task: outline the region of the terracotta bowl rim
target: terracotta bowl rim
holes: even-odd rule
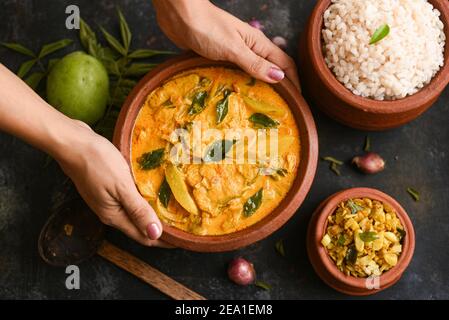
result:
[[[309,42],[308,49],[310,53],[311,61],[315,68],[317,74],[328,90],[341,100],[355,108],[368,112],[383,114],[395,114],[418,109],[428,102],[436,98],[445,88],[449,82],[449,2],[446,0],[428,0],[434,7],[438,7],[441,14],[440,18],[444,25],[444,29],[446,34],[445,57],[443,66],[427,85],[414,94],[401,99],[395,100],[381,101],[369,98],[365,98],[354,94],[342,84],[337,79],[325,62],[321,43],[322,39],[321,32],[322,28],[323,14],[330,4],[332,0],[318,0],[310,18],[311,23],[308,29],[307,40]]]
[[[310,189],[315,176],[318,158],[318,137],[314,120],[308,105],[299,92],[287,78],[272,86],[287,102],[294,101],[294,105],[288,104],[294,114],[301,140],[301,158],[296,179],[302,173],[302,179],[295,188],[295,182],[286,197],[275,210],[258,222],[242,230],[229,234],[217,236],[200,236],[189,233],[163,223],[164,232],[161,239],[175,246],[194,251],[203,252],[218,252],[234,250],[256,242],[270,235],[286,223],[295,213],[304,200]],[[164,81],[177,73],[198,67],[218,66],[239,68],[228,62],[208,60],[190,52],[173,58],[161,64],[146,75],[131,92],[121,110],[114,132],[113,143],[120,151],[130,166],[130,152],[132,133],[137,115],[143,104],[143,97],[156,88]],[[136,117],[130,118],[129,113],[135,113]],[[293,108],[297,109],[294,113]]]
[[[337,206],[340,202],[350,198],[354,198],[365,197],[382,201],[391,205],[396,211],[397,216],[401,222],[407,233],[402,246],[403,250],[401,254],[397,265],[380,276],[381,290],[385,289],[399,279],[408,266],[413,256],[415,245],[415,234],[412,222],[405,210],[394,198],[379,190],[371,188],[360,187],[343,190],[332,195],[320,204],[315,213],[318,216],[312,229],[315,233],[313,239],[318,247],[316,248],[319,261],[332,278],[347,286],[361,290],[368,290],[366,287],[366,278],[357,278],[353,276],[347,276],[340,271],[328,254],[326,250],[320,243],[316,243],[318,239],[322,239],[328,223],[327,218],[335,211]]]

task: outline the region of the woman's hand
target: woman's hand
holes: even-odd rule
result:
[[[269,83],[276,83],[283,79],[285,73],[299,90],[300,86],[296,66],[292,59],[261,32],[223,10],[215,6],[207,0],[152,0],[157,12],[157,16],[160,27],[171,40],[178,46],[185,49],[190,49],[203,56],[213,60],[225,60],[235,63],[252,76]]]
[[[90,207],[99,217],[101,221],[120,230],[133,239],[145,245],[167,246],[157,240],[162,232],[162,226],[155,212],[139,193],[134,183],[129,166],[118,150],[107,140],[93,132],[87,125],[79,121],[70,119],[46,103],[22,81],[0,63],[0,129],[17,137],[48,153],[57,160],[67,175],[72,179],[81,195]]]
[[[161,241],[153,241],[159,238],[162,232],[162,226],[155,212],[146,200],[139,194],[132,177],[129,166],[118,150],[106,139],[98,135],[82,122],[70,120],[77,133],[76,137],[69,137],[68,141],[75,147],[65,147],[61,149],[56,158],[64,171],[74,182],[80,194],[89,206],[99,217],[102,222],[119,230],[140,243],[149,246],[166,246]]]

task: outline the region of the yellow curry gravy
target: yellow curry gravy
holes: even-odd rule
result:
[[[269,214],[287,194],[295,178],[300,158],[300,144],[297,126],[293,116],[287,104],[269,84],[253,79],[241,71],[228,68],[209,67],[190,70],[179,74],[171,78],[149,95],[137,118],[133,132],[131,156],[133,174],[140,193],[147,199],[165,223],[196,235],[220,235],[238,231],[254,224]],[[201,123],[201,132],[213,128],[223,133],[225,129],[240,128],[276,128],[278,132],[278,156],[267,161],[256,161],[256,163],[241,163],[233,162],[225,164],[221,161],[200,161],[196,163],[186,163],[173,160],[171,151],[174,144],[172,133],[181,127],[191,137],[193,123]],[[217,141],[225,141],[213,136],[202,139],[200,148],[191,146],[192,153],[189,157],[204,156]],[[239,141],[234,139],[230,145],[221,144],[232,155]],[[245,147],[250,144],[250,140],[244,140]]]

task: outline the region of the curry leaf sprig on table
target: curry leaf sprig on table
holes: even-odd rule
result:
[[[59,59],[46,59],[47,61],[43,60],[50,55],[66,47],[73,43],[73,41],[69,39],[63,39],[58,41],[43,45],[38,54],[28,48],[18,43],[2,43],[3,46],[7,48],[30,58],[30,59],[22,63],[17,71],[17,75],[27,83],[33,90],[37,90],[41,82],[48,74],[52,67]],[[30,72],[34,70],[34,72]]]
[[[329,156],[325,156],[327,157],[322,157],[323,162],[324,161],[329,162],[329,167],[336,175],[340,176],[341,174],[340,167],[345,163],[342,161],[336,159],[336,158]]]
[[[128,24],[122,12],[117,9],[120,29],[120,41],[102,27],[102,33],[107,43],[107,46],[102,45],[93,29],[81,18],[79,36],[81,44],[87,53],[101,61],[107,70],[111,82],[109,103],[108,108],[104,116],[94,128],[98,133],[110,139],[121,107],[125,99],[141,77],[157,65],[156,63],[149,63],[142,60],[164,55],[175,54],[169,51],[145,49],[131,50],[132,34]],[[44,96],[44,91],[38,90],[42,82],[48,74],[53,66],[59,59],[48,59],[49,55],[72,44],[74,40],[65,39],[44,45],[37,54],[25,46],[17,43],[1,43],[3,46],[30,58],[21,65],[17,73],[30,87]],[[134,60],[141,60],[139,63]]]
[[[98,40],[97,36],[90,26],[83,20],[80,21],[80,32],[79,34],[81,43],[87,52],[101,61],[104,65],[109,75],[111,82],[109,104],[106,112],[102,120],[101,119],[94,129],[99,133],[106,137],[111,138],[113,129],[120,109],[126,98],[139,79],[157,65],[156,63],[138,62],[134,60],[146,59],[161,55],[173,54],[173,52],[157,50],[143,49],[131,50],[132,34],[128,24],[121,10],[117,9],[120,31],[120,40],[115,37],[105,29],[101,27],[102,34],[108,45],[107,47],[102,46]]]

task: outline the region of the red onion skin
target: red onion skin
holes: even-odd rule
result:
[[[284,50],[287,48],[287,40],[284,38],[280,36],[274,36],[276,37],[272,38],[272,42],[280,48]]]
[[[261,22],[255,19],[253,19],[248,22],[250,26],[251,26],[259,30],[263,30],[264,28],[264,27],[261,23]]]
[[[239,257],[240,258],[233,259],[230,263],[228,267],[228,276],[230,280],[239,285],[245,286],[251,284],[255,281],[255,271],[253,265],[249,262],[243,258]]]
[[[355,164],[358,169],[362,172],[366,174],[375,174],[380,172],[384,170],[385,168],[385,162],[381,156],[376,153],[372,152],[369,152],[362,156],[357,156],[353,158],[352,163]]]

